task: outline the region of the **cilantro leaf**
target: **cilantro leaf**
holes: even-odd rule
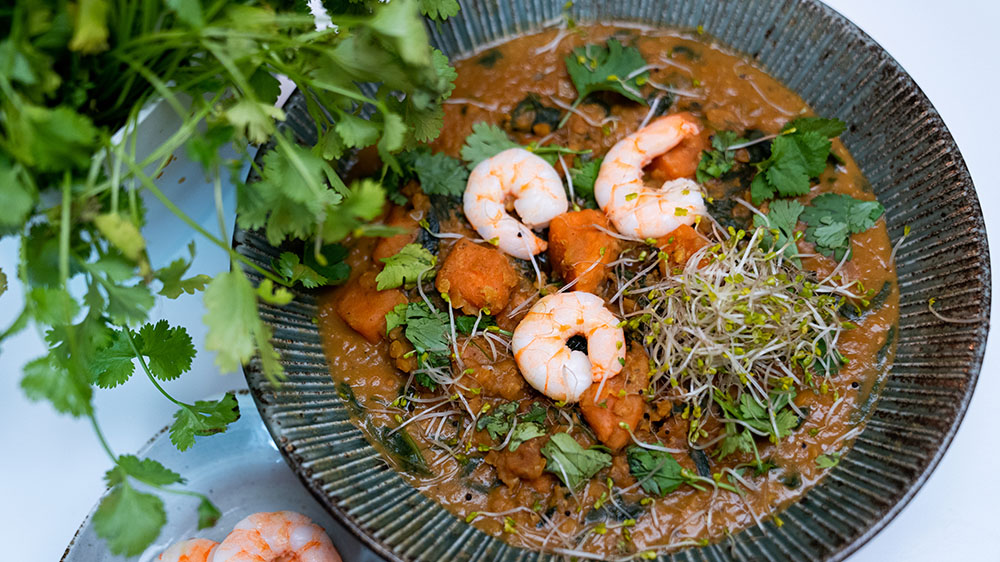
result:
[[[841,457],[841,452],[834,452],[834,453],[818,455],[815,459],[816,466],[821,469],[829,469],[838,465]]]
[[[715,454],[721,459],[729,455],[738,451],[746,453],[755,453],[757,450],[754,435],[749,429],[744,428],[741,430],[736,430],[736,424],[726,424],[726,436],[722,441]]]
[[[198,516],[198,529],[200,530],[214,526],[222,514],[220,510],[206,497],[202,497],[197,510]]]
[[[648,64],[639,51],[633,47],[624,47],[617,39],[608,39],[606,46],[592,45],[577,48],[565,58],[566,67],[578,95],[575,105],[591,93],[599,91],[616,92],[634,101],[642,103],[646,101],[638,90],[648,79],[648,71],[637,72]]]
[[[408,152],[407,163],[419,180],[421,188],[427,194],[436,194],[454,197],[461,197],[465,190],[469,174],[468,169],[458,160],[442,153],[431,153],[425,150]]]
[[[603,158],[590,159],[585,161],[581,158],[578,158],[569,172],[573,182],[574,192],[577,198],[585,202],[586,206],[595,208],[597,207],[596,200],[594,196],[594,186],[602,164]]]
[[[832,119],[817,117],[802,117],[794,120],[786,124],[781,131],[788,131],[793,129],[797,132],[814,132],[831,139],[837,137],[846,130],[846,124],[842,121],[836,118]]]
[[[102,284],[107,293],[108,301],[107,312],[111,319],[118,323],[133,325],[146,319],[149,310],[154,304],[155,300],[149,289],[144,283],[140,282],[132,286],[120,285],[109,282]]]
[[[335,219],[330,218],[343,198],[340,193],[326,187],[327,179],[337,177],[328,163],[310,150],[286,140],[264,155],[261,168],[263,177],[258,181],[246,184],[237,184],[237,219],[240,226],[247,229],[264,228],[267,240],[276,247],[288,237],[307,238],[314,234],[318,226]],[[334,241],[333,237],[324,236],[324,239]]]
[[[193,240],[188,247],[191,256],[190,261],[180,257],[167,266],[156,271],[153,276],[163,284],[158,294],[171,299],[176,299],[183,293],[192,294],[202,290],[212,279],[209,275],[199,274],[183,280],[183,277],[191,266],[195,255],[195,246]]]
[[[38,196],[37,189],[30,181],[23,167],[20,163],[13,162],[4,155],[0,154],[0,201],[5,202],[0,209],[0,236],[7,232],[14,232],[21,228],[27,220],[35,206]]]
[[[447,352],[449,348],[450,322],[447,316],[442,312],[431,312],[424,302],[410,303],[406,311],[406,326],[405,335],[414,347],[418,354]]]
[[[354,183],[339,206],[329,208],[322,233],[323,240],[334,241],[341,240],[362,226],[364,222],[370,221],[380,214],[384,208],[386,196],[385,191],[380,183],[366,179]]]
[[[91,163],[91,156],[97,148],[98,132],[89,118],[65,106],[51,108],[28,104],[21,104],[17,111],[6,114],[10,118],[5,124],[7,135],[5,149],[27,167],[49,172],[86,168]]]
[[[508,445],[508,449],[513,452],[524,442],[534,438],[543,436],[546,434],[542,426],[535,423],[528,422],[517,425],[512,432],[510,441]]]
[[[674,491],[683,484],[692,481],[682,473],[682,468],[672,455],[665,452],[649,450],[636,446],[631,446],[627,451],[627,458],[631,474],[638,480],[643,481],[642,487],[647,493],[662,496]]]
[[[863,201],[844,194],[827,193],[818,196],[802,211],[801,220],[807,224],[805,240],[814,243],[818,252],[839,260],[850,250],[850,234],[856,234],[871,228],[884,212],[884,207],[877,201]]]
[[[125,481],[124,475],[130,476],[144,483],[155,486],[160,486],[178,483],[182,484],[186,481],[177,473],[167,468],[154,459],[140,459],[134,455],[120,455],[117,460],[117,467],[109,471],[106,476],[109,485],[115,485]]]
[[[399,326],[405,326],[404,336],[413,346],[421,362],[425,361],[424,354],[428,355],[427,360],[433,362],[445,362],[449,360],[450,349],[451,321],[448,314],[442,311],[432,312],[425,302],[399,304],[386,315],[387,333]],[[466,325],[470,331],[476,317],[469,316],[455,316],[456,333],[462,330]],[[480,325],[487,320],[481,318]]]
[[[275,272],[282,276],[287,285],[291,286],[297,283],[301,283],[305,288],[315,288],[327,284],[327,279],[311,268],[301,263],[301,259],[295,253],[285,251],[281,253],[278,258],[271,263]]]
[[[577,489],[601,470],[611,466],[611,455],[594,448],[584,449],[573,437],[566,433],[555,433],[541,449],[541,453],[547,460],[545,470],[554,474],[570,489]]]
[[[133,375],[135,367],[134,363],[135,355],[123,330],[115,330],[111,345],[98,351],[91,365],[96,377],[96,383],[100,388],[109,389],[125,383]]]
[[[303,258],[303,264],[325,278],[327,285],[337,285],[347,280],[350,275],[350,268],[344,261],[348,253],[347,248],[340,244],[325,244],[320,251],[320,258],[316,256],[315,252],[305,251]],[[319,263],[321,258],[325,263]]]
[[[126,482],[122,482],[113,488],[109,494],[102,500],[94,514],[93,519],[96,533],[107,541],[109,549],[112,553],[127,556],[138,555],[157,537],[166,521],[166,517],[162,500],[154,495],[137,491]]]
[[[801,118],[788,123],[779,135],[771,142],[771,156],[765,161],[755,164],[758,171],[751,184],[751,194],[754,204],[759,205],[765,200],[775,196],[787,197],[804,195],[809,192],[811,178],[817,177],[824,171],[830,153],[831,143],[829,139],[843,131],[845,125],[837,119]]]
[[[192,405],[182,404],[181,408],[174,413],[174,421],[169,430],[171,441],[179,450],[183,451],[191,447],[195,441],[195,436],[205,436],[223,432],[227,429],[228,425],[236,421],[240,415],[238,403],[234,395],[231,391],[218,401],[197,401]]]
[[[509,402],[502,405],[495,407],[489,415],[481,415],[477,421],[476,428],[481,431],[485,429],[493,440],[498,440],[507,434],[511,430],[518,407],[517,402]]]
[[[705,183],[711,178],[719,178],[731,170],[735,163],[735,153],[729,148],[747,142],[747,139],[739,137],[734,131],[717,131],[712,138],[712,150],[702,152],[702,156],[696,171],[696,178],[698,182]]]
[[[457,14],[460,8],[457,0],[419,0],[420,13],[434,20],[442,21]]]
[[[275,287],[274,283],[269,279],[264,279],[258,286],[256,292],[257,297],[262,301],[272,305],[281,306],[287,305],[294,300],[294,296],[289,290],[284,287]]]
[[[547,408],[538,402],[534,402],[529,411],[521,415],[521,420],[526,422],[541,423],[546,419],[547,413]]]
[[[410,303],[404,303],[396,306],[386,314],[385,318],[387,323],[386,334],[390,333],[395,328],[399,326],[405,326],[406,322],[406,313]]]
[[[148,357],[148,367],[156,378],[166,381],[175,379],[190,368],[192,360],[196,353],[192,340],[184,327],[170,327],[166,320],[161,320],[154,325],[146,324],[139,330],[137,346],[142,354]]]
[[[472,169],[479,163],[505,150],[512,148],[517,148],[521,146],[510,139],[504,131],[496,125],[481,122],[473,125],[473,132],[467,137],[461,150],[461,156],[468,164],[468,169]]]
[[[70,414],[76,417],[89,414],[92,410],[91,400],[92,396],[92,389],[89,384],[64,366],[51,355],[28,362],[23,369],[24,375],[21,381],[21,387],[27,397],[31,400],[47,399],[57,411]]]
[[[395,255],[380,260],[386,265],[383,270],[376,276],[377,290],[393,288],[415,283],[420,275],[426,280],[434,275],[427,275],[435,266],[437,262],[437,257],[418,244],[407,244]]]
[[[271,332],[259,317],[255,292],[242,270],[236,269],[216,276],[204,292],[204,302],[206,310],[203,320],[208,328],[205,340],[205,349],[217,352],[215,363],[224,371],[232,371],[249,361],[256,350],[260,350],[263,374],[274,380],[282,374],[281,366],[276,360],[276,353],[270,342]]]
[[[8,282],[6,274],[0,268],[0,296],[2,296],[6,291],[8,287]]]
[[[784,253],[792,263],[801,267],[801,263],[798,257],[798,249],[794,241],[795,228],[804,206],[793,199],[783,199],[770,202],[767,216],[754,215],[754,226],[768,228],[771,248],[784,248]]]

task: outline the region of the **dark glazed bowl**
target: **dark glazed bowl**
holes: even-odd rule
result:
[[[901,302],[896,359],[872,416],[850,451],[829,475],[781,514],[782,527],[769,522],[743,530],[728,541],[660,557],[672,560],[839,560],[847,557],[887,524],[920,488],[947,448],[967,408],[981,366],[988,330],[990,275],[986,232],[974,187],[956,145],[934,108],[906,72],[874,41],[841,15],[814,0],[619,0],[602,2],[581,0],[572,9],[575,19],[585,22],[627,22],[686,28],[702,27],[707,34],[747,56],[804,98],[820,115],[842,119],[850,126],[842,138],[885,207],[890,236],[897,241],[907,224],[913,231],[897,255]],[[473,528],[409,486],[380,457],[351,422],[328,371],[314,318],[317,314],[315,295],[298,293],[295,303],[279,308],[262,305],[262,315],[272,327],[289,379],[279,389],[269,385],[254,362],[245,371],[262,416],[287,460],[318,499],[366,543],[389,560],[542,561],[560,556],[518,549]],[[565,0],[461,0],[462,12],[443,25],[428,25],[433,42],[451,57],[460,57],[509,36],[540,29],[560,16]],[[238,232],[237,251],[264,265],[278,252],[256,233]],[[307,141],[316,137],[300,97],[287,105],[288,127]],[[927,301],[935,296],[944,315],[984,319],[976,324],[947,324],[929,313]]]

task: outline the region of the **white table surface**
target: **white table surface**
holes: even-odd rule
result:
[[[940,112],[959,145],[976,184],[996,257],[1000,252],[997,235],[1000,208],[997,137],[1000,126],[995,103],[1000,95],[1000,36],[995,27],[1000,20],[1000,2],[994,0],[826,0],[880,42],[915,79]],[[30,330],[8,341],[0,352],[0,510],[0,534],[4,561],[56,561],[103,490],[102,474],[110,465],[87,422],[56,414],[48,404],[27,402],[18,386],[22,364],[44,353],[40,335]],[[994,374],[1000,343],[995,335],[990,341],[976,393],[962,427],[940,465],[914,499],[889,526],[849,559],[854,562],[966,560],[971,561],[1000,560],[1000,535],[997,531],[995,502],[1000,499],[1000,480],[994,473],[1000,461],[994,414],[1000,407],[1000,381]],[[112,448],[119,453],[133,452],[170,421],[174,408],[139,375],[120,389],[95,392],[96,411]],[[210,353],[201,352],[189,373],[165,387],[181,400],[192,401],[247,385],[239,373],[220,374]],[[151,316],[186,326],[199,347],[204,337],[200,296],[185,296],[177,301],[158,301]],[[172,259],[188,240],[185,229],[154,207],[151,255],[156,266]],[[214,215],[199,203],[199,176],[187,177],[182,189],[169,169],[160,185],[175,185],[176,197],[190,199],[187,206],[206,227],[215,231]],[[211,274],[227,268],[223,252],[198,239],[199,253],[194,270]],[[20,307],[21,289],[13,279],[9,292],[0,297],[0,326],[8,326]],[[11,273],[16,262],[17,244],[8,239],[0,243],[0,269]],[[233,197],[229,194],[225,208],[232,217]]]

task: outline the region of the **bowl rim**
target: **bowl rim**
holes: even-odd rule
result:
[[[926,119],[933,122],[945,141],[944,151],[954,156],[959,171],[970,189],[973,227],[983,233],[981,247],[983,289],[980,302],[985,315],[976,332],[977,344],[972,357],[964,366],[968,373],[966,389],[955,410],[955,415],[926,465],[909,484],[904,494],[859,535],[835,548],[826,560],[842,561],[858,551],[884,529],[904,510],[930,477],[950,447],[967,411],[975,392],[987,348],[991,315],[990,305],[992,296],[991,269],[984,217],[975,186],[959,147],[941,116],[921,87],[889,51],[857,24],[821,0],[790,0],[798,4],[810,5],[855,33],[864,43],[876,47],[888,64],[906,83],[907,88],[915,94],[919,103],[927,112]],[[317,500],[357,538],[383,558],[393,562],[409,562],[380,541],[362,529],[352,516],[338,506],[293,458],[293,454],[281,445],[285,439],[278,431],[278,424],[271,420],[266,410],[266,403],[261,389],[252,384],[251,374],[245,365],[243,370],[256,406],[282,456],[302,483]],[[513,38],[552,28],[553,21],[541,21],[496,40],[474,48],[465,54],[472,56],[482,48],[503,43]],[[706,31],[706,36],[740,56],[754,58],[749,54],[731,47]],[[599,22],[608,25],[637,23],[627,18]],[[233,237],[234,250],[243,243],[237,239],[244,232],[237,227]],[[690,31],[682,26],[661,26],[640,22],[648,26]],[[263,146],[258,149],[257,157],[261,156],[269,147]],[[754,62],[755,66],[769,73],[762,63]],[[595,23],[585,18],[578,18],[583,24]]]

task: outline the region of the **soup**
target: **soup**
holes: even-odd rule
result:
[[[840,123],[815,118],[801,99],[747,60],[693,32],[589,26],[518,37],[456,63],[455,89],[444,109],[442,134],[428,148],[413,150],[388,177],[400,185],[383,222],[402,231],[387,239],[361,238],[349,243],[350,282],[323,298],[320,324],[331,369],[364,432],[411,484],[472,525],[520,547],[591,557],[654,557],[656,553],[718,540],[769,517],[780,525],[780,511],[825,476],[859,433],[893,356],[898,315],[893,249],[867,182],[839,139]],[[502,225],[473,222],[518,220],[535,211],[508,192],[492,203],[506,212],[499,220],[470,201],[469,189],[489,203],[489,181],[516,182],[515,170],[533,168],[532,178],[556,178],[569,206],[539,229],[516,231],[514,245],[505,245]],[[639,212],[664,181],[684,202],[665,218]],[[686,131],[661,155],[639,155],[656,126]],[[645,183],[616,198],[615,164]],[[668,233],[642,236],[649,222],[678,225]],[[606,83],[581,98],[587,71]],[[568,313],[587,330],[546,318]],[[554,355],[569,357],[554,373],[545,366]],[[354,173],[372,173],[372,164],[361,157]],[[457,180],[467,193],[447,192]],[[590,365],[572,367],[583,356]]]

